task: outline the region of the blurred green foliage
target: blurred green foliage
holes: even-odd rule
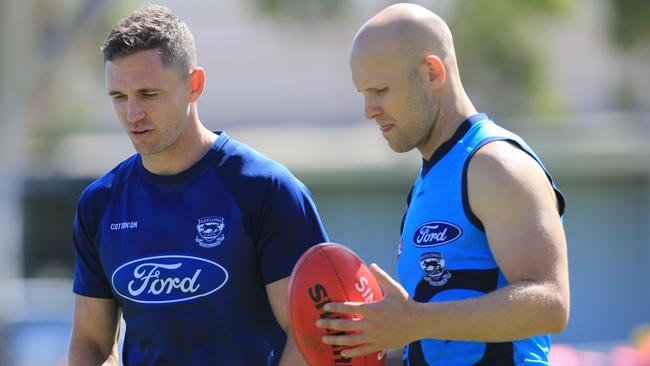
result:
[[[490,90],[477,98],[494,110],[500,111],[504,114],[534,113],[539,114],[558,112],[561,105],[549,87],[544,82],[544,56],[540,49],[535,45],[536,33],[545,18],[551,17],[560,18],[570,14],[571,0],[539,0],[535,1],[503,0],[480,1],[472,0],[457,0],[451,3],[433,1],[420,3],[437,13],[444,6],[452,11],[451,16],[446,17],[454,34],[462,78],[470,86],[468,90]],[[351,8],[350,4],[340,0],[254,0],[259,11],[284,23],[288,21],[309,25],[314,18],[323,17],[329,18],[345,13]],[[492,86],[498,86],[498,92],[494,94]],[[383,5],[389,5],[391,1],[385,1]]]
[[[510,0],[492,0],[488,1],[466,0],[431,1],[418,1],[418,3],[436,12],[444,13],[453,33],[462,77],[471,96],[479,102],[478,108],[487,107],[499,115],[522,115],[526,114],[545,115],[562,113],[566,107],[548,76],[552,71],[548,65],[551,55],[546,52],[545,42],[549,27],[562,22],[571,22],[573,14],[581,10],[578,6],[591,6],[588,1],[577,3],[571,0],[538,0],[532,1]],[[616,46],[627,50],[650,40],[650,0],[611,0],[605,5],[608,18],[604,26],[608,26],[612,41]],[[316,19],[343,15],[353,8],[350,3],[342,0],[253,0],[260,12],[285,23],[290,22],[308,25]],[[624,92],[621,96],[625,101],[625,105],[633,105],[634,96]],[[387,5],[398,1],[382,1],[380,6]]]
[[[462,79],[471,87],[467,89],[470,94],[475,90],[484,91],[478,98],[485,106],[477,105],[479,109],[487,107],[497,113],[513,115],[530,114],[544,115],[562,112],[562,102],[555,94],[552,85],[547,84],[545,74],[550,71],[545,66],[547,56],[543,50],[544,35],[543,30],[546,21],[567,19],[571,13],[573,1],[567,0],[551,0],[529,1],[507,0],[478,1],[472,0],[457,0],[454,5],[453,14],[447,19],[453,34]]]
[[[88,91],[104,84],[104,79],[100,46],[116,21],[131,11],[132,5],[123,0],[115,0],[110,3],[100,0],[76,0],[72,1],[50,0],[43,0],[39,7],[32,9],[33,14],[32,27],[34,27],[33,71],[28,79],[30,87],[29,98],[32,104],[40,106],[26,111],[27,133],[33,136],[48,136],[29,146],[39,157],[48,158],[63,136],[95,125],[97,116],[95,94]]]
[[[309,20],[327,18],[332,18],[340,15],[345,12],[347,5],[347,0],[253,0],[258,10],[265,14],[280,18],[292,19]]]
[[[611,33],[613,41],[619,46],[623,48],[628,48],[636,45],[640,43],[650,41],[650,1],[646,0],[610,0],[612,10]]]

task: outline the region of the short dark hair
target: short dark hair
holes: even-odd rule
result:
[[[142,50],[159,49],[161,53],[162,61],[164,65],[177,68],[184,77],[192,66],[196,66],[196,50],[193,36],[185,22],[171,12],[165,5],[147,5],[137,10],[117,23],[112,29],[101,48],[105,62],[112,61],[117,58],[127,56]]]

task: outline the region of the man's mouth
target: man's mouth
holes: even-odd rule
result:
[[[380,125],[380,130],[385,133],[386,132],[387,132],[394,127],[394,125],[389,123],[389,124]]]
[[[133,130],[129,131],[132,132],[130,133],[136,136],[142,136],[146,134],[151,131],[153,130],[149,129],[140,129],[138,130]]]

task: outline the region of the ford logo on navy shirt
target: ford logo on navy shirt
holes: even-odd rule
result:
[[[127,299],[140,303],[172,303],[186,301],[209,295],[218,290],[225,285],[228,279],[228,272],[224,267],[212,261],[203,258],[179,255],[168,255],[143,258],[131,261],[120,266],[112,274],[112,286],[119,295]]]
[[[416,228],[413,238],[414,245],[418,247],[431,247],[446,244],[455,240],[461,236],[462,232],[460,228],[453,224],[441,221],[431,221],[421,225]]]

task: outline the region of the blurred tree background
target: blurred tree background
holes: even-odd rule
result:
[[[557,114],[563,112],[563,103],[557,96],[553,87],[547,81],[546,74],[551,71],[546,68],[544,45],[545,40],[540,37],[539,31],[551,17],[566,21],[570,16],[572,0],[551,0],[529,1],[504,0],[484,1],[460,0],[456,2],[456,7],[449,21],[455,40],[462,80],[470,86],[467,90],[472,95],[473,86],[485,92],[481,95],[482,102],[478,105],[486,105],[504,115],[540,115]]]
[[[546,0],[530,1],[508,0],[477,1],[472,0],[432,0],[416,2],[444,15],[453,31],[463,79],[471,96],[498,115],[507,116],[532,115],[555,115],[566,112],[566,103],[557,92],[556,86],[549,82],[548,58],[554,56],[545,52],[544,29],[554,22],[571,22],[575,13],[580,11],[573,0]],[[89,110],[98,103],[90,100],[96,96],[86,91],[103,83],[98,40],[102,40],[116,19],[129,12],[136,6],[132,2],[96,0],[41,0],[31,3],[38,18],[33,21],[36,48],[32,62],[35,71],[31,76],[30,104],[40,106],[27,111],[27,135],[49,136],[31,147],[39,156],[46,158],[59,138],[72,132],[96,127],[96,112]],[[317,23],[359,22],[358,9],[371,8],[378,9],[396,1],[379,1],[373,2],[337,0],[250,0],[249,4],[254,12],[284,27],[302,27],[302,32],[306,32]],[[650,52],[650,0],[606,0],[609,20],[602,26],[607,27],[611,42],[619,52],[648,57]],[[640,98],[619,85],[613,93],[620,93],[623,100],[634,100]],[[621,108],[636,108],[638,103],[622,101]]]
[[[610,33],[614,43],[623,49],[629,49],[639,45],[647,47],[650,40],[650,1],[640,0],[610,0],[610,5],[612,9],[612,19],[610,27]]]
[[[125,1],[119,0],[109,2],[102,0],[40,0],[33,25],[37,29],[33,64],[35,72],[31,76],[30,103],[39,107],[28,109],[27,118],[27,136],[48,136],[44,139],[40,139],[30,148],[47,163],[47,158],[62,137],[96,125],[96,94],[89,92],[105,82],[101,66],[100,40],[104,39],[116,19],[125,12],[130,10]]]
[[[571,22],[575,12],[580,11],[573,0],[541,0],[535,1],[501,0],[483,1],[467,0],[445,1],[414,1],[440,14],[448,21],[454,37],[463,81],[467,84],[470,95],[475,94],[481,105],[487,106],[498,115],[511,116],[531,115],[542,116],[566,113],[568,107],[548,78],[548,57],[554,57],[545,52],[544,28],[555,22]],[[650,36],[650,0],[608,0],[607,5],[611,9],[609,21],[603,25],[609,28],[610,40],[620,52],[638,52],[639,48],[648,50]],[[345,19],[354,8],[354,3],[340,0],[254,0],[258,11],[279,22],[309,26],[316,20],[325,18],[329,20]],[[637,98],[626,87],[614,86],[613,94],[619,94],[621,101],[618,105],[624,109],[633,109],[639,105],[629,101]],[[379,9],[397,1],[383,1]]]
[[[90,92],[103,83],[98,40],[102,40],[118,15],[123,1],[83,0],[41,0],[9,3],[0,1],[0,18],[3,30],[0,35],[0,96],[4,112],[0,122],[0,137],[3,147],[9,146],[11,151],[3,152],[3,159],[12,160],[8,165],[0,164],[0,192],[2,200],[23,196],[19,206],[0,207],[0,214],[21,217],[22,228],[2,227],[6,237],[15,231],[21,232],[22,243],[18,243],[21,253],[15,261],[11,249],[14,243],[6,242],[4,248],[12,262],[21,262],[22,270],[6,276],[22,275],[29,277],[41,276],[70,277],[69,263],[73,260],[70,238],[70,227],[74,214],[74,205],[82,188],[78,183],[57,180],[53,152],[65,136],[85,130],[96,123],[95,94]],[[4,179],[4,173],[11,177]]]

